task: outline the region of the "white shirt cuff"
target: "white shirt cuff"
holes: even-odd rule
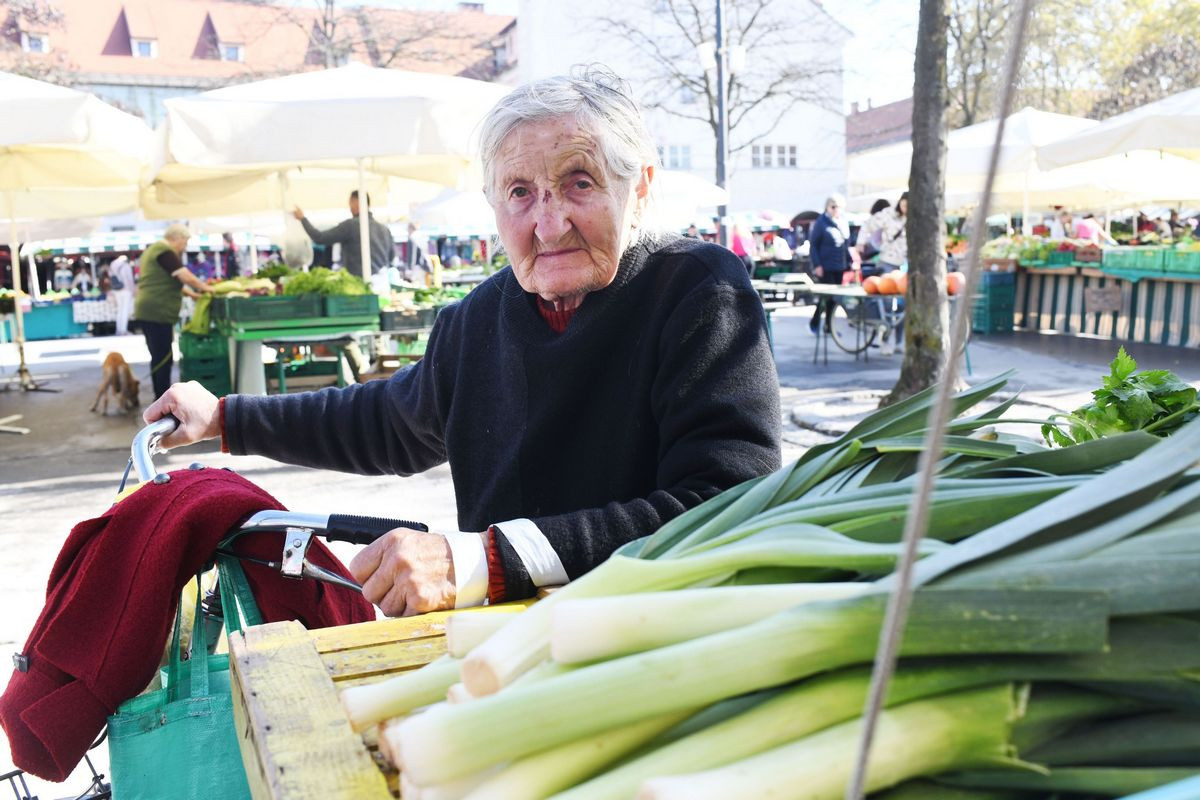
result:
[[[570,581],[558,555],[547,539],[534,522],[529,519],[522,518],[495,524],[515,550],[520,558],[534,585],[538,587],[564,585]]]
[[[456,596],[455,608],[464,608],[482,605],[487,598],[488,590],[488,569],[485,543],[481,534],[466,532],[452,532],[444,534],[450,546],[455,577]]]

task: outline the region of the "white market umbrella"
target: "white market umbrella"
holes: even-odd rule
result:
[[[1112,204],[1192,198],[1199,191],[1200,169],[1180,158],[1143,155],[1107,158],[1055,169],[1044,169],[1039,166],[1039,153],[1050,144],[1100,125],[1095,121],[1026,108],[1008,117],[993,193],[995,207],[1022,211],[1028,228],[1031,208],[1064,205],[1093,208]],[[946,190],[948,207],[956,208],[976,204],[986,176],[987,156],[997,123],[993,120],[953,131],[948,136]],[[848,162],[849,180],[856,198],[865,200],[873,195],[887,197],[906,187],[911,160],[911,143],[904,142],[852,156]]]
[[[1052,168],[1094,159],[1142,150],[1156,151],[1193,160],[1200,160],[1200,87],[1178,93],[1110,118],[1087,129],[1048,145],[1039,151],[1039,164],[1045,168]]]
[[[21,229],[32,237],[35,228],[46,220],[70,219],[120,213],[136,208],[139,184],[151,140],[151,130],[139,119],[106,104],[87,93],[7,73],[0,73],[0,89],[5,119],[0,131],[0,216],[7,224],[13,263],[14,289],[21,291],[19,262]],[[16,306],[16,343],[20,352],[18,378],[23,389],[38,389],[25,364],[23,317],[19,301]]]
[[[355,176],[363,191],[370,191],[367,175],[450,186],[462,185],[471,175],[471,158],[481,118],[510,88],[458,77],[375,68],[352,64],[342,68],[309,72],[234,86],[165,101],[166,117],[159,133],[152,180],[143,198],[148,217],[213,203],[223,215],[280,209],[284,198],[280,187],[256,187],[261,182],[286,181],[290,203],[292,192],[304,192],[305,172],[318,168]],[[369,273],[366,199],[360,190],[363,267]],[[344,205],[347,192],[337,192],[336,205]],[[437,192],[426,189],[421,200]]]

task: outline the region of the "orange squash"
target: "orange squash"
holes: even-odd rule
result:
[[[879,278],[876,276],[869,276],[863,280],[862,285],[867,294],[878,294],[879,290],[878,286],[879,282]]]
[[[886,295],[894,295],[898,293],[898,288],[896,282],[889,273],[888,275],[879,276],[877,285],[879,294]]]
[[[955,271],[947,274],[947,289],[949,295],[956,295],[962,293],[965,286],[965,275],[961,272]]]
[[[890,276],[896,285],[898,294],[903,295],[907,294],[908,277],[906,272],[896,271],[890,274]]]

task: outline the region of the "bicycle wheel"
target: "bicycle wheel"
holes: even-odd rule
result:
[[[875,339],[879,321],[867,319],[863,312],[862,301],[855,298],[846,298],[834,304],[830,315],[829,332],[836,346],[849,354],[857,354],[867,349]]]

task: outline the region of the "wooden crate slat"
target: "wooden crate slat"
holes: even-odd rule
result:
[[[365,749],[361,737],[353,732],[337,698],[333,685],[307,631],[298,622],[283,622],[253,627],[230,638],[231,668],[234,672],[235,717],[248,779],[254,800],[372,800],[392,797],[386,780]]]
[[[407,642],[387,642],[373,646],[325,653],[320,656],[331,678],[354,678],[375,675],[381,675],[424,665],[446,652],[445,637],[426,637]]]

